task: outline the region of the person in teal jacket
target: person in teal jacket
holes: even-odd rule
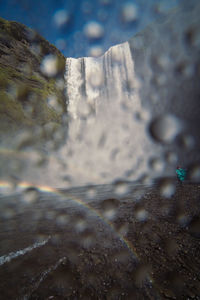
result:
[[[186,178],[186,175],[187,173],[185,169],[181,168],[178,166],[177,167],[176,172],[178,179],[182,184],[183,182]]]

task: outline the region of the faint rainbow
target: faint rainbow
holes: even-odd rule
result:
[[[46,193],[51,193],[59,196],[63,196],[68,197],[73,201],[86,208],[102,221],[108,226],[109,226],[114,233],[120,240],[128,249],[131,253],[133,257],[135,260],[139,260],[139,258],[135,248],[130,241],[129,241],[122,235],[117,232],[116,231],[113,224],[108,220],[100,213],[95,209],[93,208],[88,204],[87,204],[82,200],[67,192],[64,192],[46,185],[31,184],[30,182],[21,182],[14,185],[11,183],[7,181],[0,181],[0,191],[8,189],[8,191],[14,192],[19,191],[30,188],[35,188],[41,192]]]

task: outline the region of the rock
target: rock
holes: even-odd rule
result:
[[[64,84],[65,58],[56,48],[34,31],[27,27],[19,23],[5,20],[0,17],[0,134],[1,142],[8,146],[12,144],[13,137],[22,131],[27,130],[32,136],[33,144],[45,140],[52,139],[56,129],[62,125],[62,117],[66,110],[66,106]],[[50,130],[52,134],[49,134]]]

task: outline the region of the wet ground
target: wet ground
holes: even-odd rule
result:
[[[126,189],[120,188],[115,195],[109,191],[109,187],[100,188],[74,189],[66,191],[43,192],[33,189],[1,196],[0,257],[0,299],[131,299],[200,299],[200,185],[187,183],[183,185],[177,184],[175,193],[168,198],[161,197],[158,186],[149,187],[143,186],[130,186]]]

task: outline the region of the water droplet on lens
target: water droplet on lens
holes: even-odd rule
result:
[[[172,179],[164,178],[166,179],[161,180],[160,184],[159,185],[160,192],[161,196],[162,196],[166,198],[170,198],[175,192],[176,188],[174,183]]]
[[[163,160],[160,158],[152,158],[149,163],[151,168],[155,171],[158,172],[162,172],[164,168],[165,165]]]
[[[59,102],[58,101],[57,97],[54,95],[52,95],[48,97],[47,101],[48,105],[52,107],[56,112],[60,113],[64,110],[63,109]]]
[[[82,219],[80,219],[76,221],[75,228],[77,232],[83,232],[87,227],[87,225],[86,220]]]
[[[121,196],[127,194],[129,190],[129,185],[127,183],[123,182],[118,182],[113,185],[113,190],[116,195]]]
[[[89,39],[93,39],[93,40],[97,39],[101,39],[102,38],[104,34],[104,30],[103,26],[99,23],[95,21],[91,21],[87,23],[84,28],[84,32],[87,38]]]
[[[39,193],[37,189],[33,187],[34,188],[29,188],[24,191],[22,197],[23,202],[27,204],[31,204],[36,202],[39,198]]]
[[[70,15],[69,14],[66,10],[63,9],[61,10],[56,11],[55,15],[54,13],[54,19],[55,25],[59,28],[63,27],[64,26],[69,23],[70,19]]]
[[[108,199],[103,201],[101,206],[103,210],[103,214],[106,218],[111,219],[116,216],[117,209],[119,205],[119,201],[116,199]]]
[[[54,220],[56,215],[55,211],[47,211],[45,214],[45,218],[48,220]]]
[[[59,215],[56,219],[56,224],[61,227],[63,227],[64,225],[64,227],[68,224],[69,220],[69,217],[67,215],[63,214],[61,215]]]
[[[175,116],[171,115],[164,115],[156,118],[152,121],[149,127],[149,130],[151,135],[156,142],[167,143],[171,143],[180,132],[182,128],[182,125],[180,121]]]
[[[101,87],[103,84],[104,79],[103,74],[100,70],[98,73],[93,71],[91,71],[91,73],[89,75],[89,82],[92,87],[97,88],[101,88]]]
[[[130,23],[136,21],[138,17],[138,10],[136,5],[130,2],[129,3],[125,3],[122,8],[121,14],[123,22],[128,23]]]
[[[142,222],[146,221],[148,217],[148,213],[145,209],[141,208],[142,209],[138,209],[135,214],[137,220],[141,222]]]
[[[91,187],[87,189],[87,197],[90,199],[96,198],[95,197],[97,194],[97,192],[95,188],[93,187]]]
[[[56,56],[50,54],[46,56],[45,57],[42,62],[40,67],[43,74],[48,76],[49,77],[54,77],[57,73],[58,69],[57,71],[57,60]]]
[[[22,132],[18,135],[17,134],[16,141],[16,146],[17,150],[21,150],[27,147],[29,147],[33,145],[34,141],[33,137],[30,133],[30,131],[25,131],[25,130]]]
[[[89,56],[94,57],[99,57],[103,55],[103,48],[100,46],[94,46],[90,48],[89,52]]]
[[[56,42],[56,47],[61,51],[67,50],[66,49],[67,45],[65,40],[63,39],[57,39]]]

